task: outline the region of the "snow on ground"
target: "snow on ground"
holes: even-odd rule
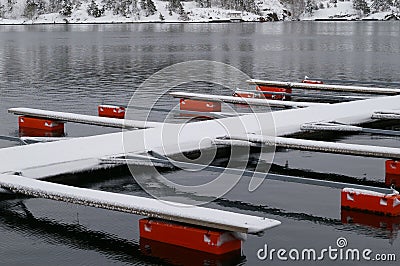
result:
[[[70,17],[66,17],[56,13],[46,14],[37,16],[33,19],[29,19],[23,16],[24,6],[24,2],[20,0],[16,5],[12,13],[7,13],[4,18],[0,18],[0,24],[40,24],[63,23],[118,23],[141,22],[160,22],[162,16],[165,22],[184,22],[180,15],[175,12],[170,13],[167,7],[168,2],[155,0],[154,3],[157,9],[156,14],[146,17],[143,11],[141,11],[139,16],[126,17],[119,15],[113,15],[112,11],[106,10],[103,16],[96,18],[88,14],[87,9],[89,2],[83,2],[81,6],[77,9],[74,9]],[[182,1],[182,4],[188,16],[188,22],[208,22],[214,20],[229,20],[231,12],[235,10],[228,10],[216,7],[208,8],[199,8],[194,1]],[[283,7],[278,0],[266,1],[268,0],[260,0],[260,6],[268,12],[276,12],[278,17],[282,17]],[[252,13],[244,12],[241,14],[244,21],[259,21],[260,16]],[[99,0],[97,2],[99,6],[103,6]]]
[[[32,19],[23,16],[25,5],[25,0],[16,0],[13,9],[9,12],[5,12],[0,20],[0,24],[41,24],[64,23],[121,23],[144,22],[209,22],[228,21],[231,17],[231,13],[236,11],[221,8],[214,6],[210,8],[201,8],[193,1],[182,1],[182,5],[187,15],[187,20],[183,19],[178,13],[174,12],[170,13],[167,7],[168,2],[157,0],[153,0],[157,10],[154,15],[146,17],[142,9],[138,15],[133,15],[130,17],[126,17],[119,15],[114,15],[112,11],[106,10],[103,16],[96,18],[88,14],[87,9],[90,1],[84,2],[77,8],[73,9],[71,16],[67,17],[63,16],[58,13],[53,13],[36,16]],[[318,6],[323,5],[323,7],[313,11],[313,14],[305,13],[299,18],[302,20],[311,20],[344,19],[348,20],[369,19],[383,20],[392,13],[391,11],[374,13],[367,16],[364,16],[358,11],[353,8],[353,1],[338,1],[336,5],[327,0],[316,1]],[[290,12],[290,6],[285,7],[280,0],[256,0],[262,16],[268,21],[272,15],[275,19],[284,20],[292,20],[285,13]],[[244,21],[260,21],[260,16],[253,13],[246,12],[242,12],[241,16]],[[1,6],[6,6],[6,0],[0,0],[0,15],[1,17]],[[101,0],[95,0],[100,8],[103,5]],[[392,10],[396,13],[399,10]]]
[[[324,7],[323,9],[319,9],[313,12],[313,14],[304,14],[302,18],[304,20],[326,19],[335,18],[340,18],[345,17],[349,19],[354,18],[358,16],[357,12],[353,7],[353,2],[337,2],[336,7],[332,4],[329,4],[329,8],[327,8],[327,3],[328,5],[329,1],[325,1],[321,3],[323,3]]]
[[[336,5],[330,2],[330,0],[326,0],[322,1],[318,1],[319,5],[323,4],[323,8],[319,8],[318,10],[314,10],[312,14],[308,14],[306,13],[302,15],[301,20],[308,20],[335,19],[358,20],[385,20],[387,16],[393,13],[398,13],[397,10],[373,13],[367,15],[363,15],[360,11],[355,10],[353,7],[353,1],[343,1],[345,2],[338,1]]]

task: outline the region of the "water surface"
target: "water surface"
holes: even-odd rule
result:
[[[301,80],[305,75],[326,80],[362,82],[398,87],[400,63],[400,24],[391,22],[317,23],[313,22],[248,24],[168,24],[0,26],[0,135],[19,136],[16,117],[6,113],[9,107],[29,107],[96,115],[98,104],[112,102],[126,104],[137,87],[155,72],[173,64],[190,60],[212,60],[232,65],[253,78],[296,81]],[[137,221],[140,217],[39,199],[16,198],[0,200],[0,263],[6,265],[41,265],[45,264],[72,265],[147,265],[163,263],[191,263],[205,264],[215,262],[215,258],[163,246],[158,248],[169,255],[149,256],[140,245]],[[336,245],[336,238],[346,237],[351,248],[369,248],[376,252],[395,253],[399,256],[398,219],[387,219],[340,212],[340,190],[268,181],[252,194],[247,191],[248,180],[243,179],[232,191],[208,206],[232,211],[270,217],[282,221],[282,226],[269,231],[262,237],[250,236],[244,244],[242,256],[216,259],[228,264],[260,265],[272,262],[257,260],[256,252],[266,243],[272,248],[323,248]],[[309,169],[323,173],[335,173],[353,177],[382,181],[384,174],[384,159],[372,159],[283,150],[276,154],[275,163],[297,169]],[[116,171],[75,176],[74,184],[104,190],[142,196],[147,196],[128,174]],[[338,136],[336,141],[399,147],[399,139],[364,135],[360,136]],[[72,137],[115,132],[119,130],[79,125],[67,124],[67,135]],[[188,182],[191,178],[202,178],[202,174],[189,174],[181,172],[166,173],[172,179]],[[162,107],[169,108],[176,105],[177,99],[166,98],[161,103]],[[364,225],[346,223],[348,217],[359,219]],[[220,88],[209,88],[210,92],[228,94]],[[0,140],[0,147],[15,145]],[[326,264],[337,265],[334,261],[325,260]],[[274,265],[281,262],[273,260]]]

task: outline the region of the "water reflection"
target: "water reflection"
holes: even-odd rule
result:
[[[147,256],[155,257],[163,259],[176,265],[194,265],[192,266],[201,265],[222,265],[237,265],[245,262],[245,256],[242,256],[240,250],[221,255],[216,255],[176,246],[167,244],[160,242],[144,238],[140,238],[140,249],[143,254]]]
[[[341,219],[344,224],[351,224],[363,226],[369,229],[366,234],[375,236],[379,236],[384,237],[390,240],[390,243],[393,243],[398,236],[398,232],[400,229],[400,217],[392,217],[361,212],[342,209],[341,214]]]
[[[122,104],[127,104],[135,89],[148,77],[164,67],[183,61],[204,59],[221,61],[238,68],[253,78],[296,81],[306,76],[340,82],[346,80],[376,82],[385,82],[398,81],[400,45],[400,24],[396,22],[368,23],[302,23],[195,24],[74,25],[18,26],[0,26],[0,135],[18,136],[16,118],[6,112],[7,108],[21,106],[96,115],[97,105],[104,102]],[[327,202],[322,205],[315,204],[305,211],[288,211],[284,208],[274,208],[282,202],[292,208],[293,198],[279,197],[279,202],[266,202],[264,193],[254,194],[244,198],[238,193],[236,198],[221,199],[211,204],[223,209],[264,215],[282,220],[285,232],[296,231],[295,237],[285,233],[286,240],[281,236],[282,232],[277,228],[277,244],[302,245],[311,232],[314,240],[326,237],[326,229],[355,234],[358,241],[374,242],[378,248],[389,249],[380,239],[392,241],[398,234],[398,220],[373,217],[360,217],[354,214],[341,214],[346,218],[342,223],[337,202]],[[18,242],[20,231],[32,244],[36,238],[57,242],[66,247],[59,256],[47,255],[43,259],[66,257],[74,249],[93,250],[122,263],[153,264],[167,263],[169,254],[155,254],[163,259],[143,255],[138,241],[118,238],[77,225],[70,225],[33,217],[8,201],[0,201],[0,234],[9,234],[9,238],[16,248],[29,254],[38,250],[27,248]],[[329,171],[347,168],[355,176],[360,176],[360,168],[365,168],[368,177],[378,181],[377,164],[362,164],[361,159],[341,161],[327,157]],[[147,196],[129,177],[119,183],[117,174],[113,173],[107,177],[114,180],[103,187],[113,192]],[[70,136],[92,135],[106,133],[107,129],[68,125],[67,131]],[[323,156],[314,157],[310,160],[301,160],[299,169],[317,169],[324,160]],[[88,181],[88,187],[102,186],[95,182],[89,183],[90,174],[69,176],[70,182],[80,185]],[[168,98],[162,100],[162,108],[172,108],[178,101]],[[190,179],[178,172],[170,173],[171,177],[190,183]],[[333,210],[333,219],[317,214],[323,212],[325,207]],[[250,254],[244,262],[241,257],[238,263],[256,264],[255,257]],[[291,160],[300,160],[302,156],[294,153],[285,153]],[[19,260],[12,254],[6,253],[5,259]],[[280,184],[277,190],[287,191],[288,185]],[[218,88],[209,88],[208,93],[218,92]],[[252,242],[245,247],[249,249],[258,243]],[[369,137],[363,138],[364,144],[372,141]],[[101,174],[92,173],[94,179]],[[192,181],[201,177],[194,175]],[[106,212],[100,218],[105,217],[110,213]],[[0,143],[1,147],[9,144]]]
[[[64,129],[50,131],[46,130],[33,129],[27,128],[20,128],[19,131],[19,137],[62,137],[66,136],[64,132]]]
[[[24,205],[23,201],[17,200],[11,201],[0,201],[0,226],[6,230],[12,230],[24,235],[34,236],[44,241],[64,245],[74,249],[79,249],[92,250],[106,255],[118,261],[131,264],[154,263],[165,263],[167,262],[156,258],[150,258],[143,255],[137,242],[125,239],[122,239],[104,232],[96,231],[91,230],[79,224],[65,224],[43,218],[35,218]]]

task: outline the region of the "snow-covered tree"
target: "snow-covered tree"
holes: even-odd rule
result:
[[[400,11],[400,0],[395,0],[393,1],[393,5],[397,10],[399,13]]]
[[[157,9],[153,1],[151,0],[147,0],[147,10],[149,15],[154,15],[156,13]]]
[[[301,14],[303,14],[303,13],[305,9],[305,1],[303,0],[282,0],[282,1],[289,9],[292,15],[292,19],[297,20],[299,19]]]
[[[182,20],[186,20],[188,19],[187,15],[184,10],[183,6],[181,2],[181,0],[168,0],[168,3],[166,7],[168,9],[170,17],[171,15],[172,17],[172,12],[174,12],[180,15],[180,19]]]
[[[217,5],[223,8],[230,9],[232,9],[240,11],[245,11],[255,13],[260,13],[256,0],[216,0]],[[207,0],[197,0],[198,3],[203,3],[203,7],[207,7]],[[212,4],[210,1],[210,8]]]
[[[64,16],[71,16],[73,8],[73,5],[71,0],[62,0],[61,3],[61,8],[59,12],[59,14],[60,14]]]
[[[121,15],[125,17],[130,17],[138,12],[137,4],[137,0],[121,0],[117,1],[113,0],[103,0],[104,5],[105,9],[112,11],[114,15]]]
[[[353,8],[358,11],[362,14],[364,15],[368,15],[370,12],[370,8],[366,0],[353,0]]]
[[[3,18],[6,12],[6,7],[4,5],[0,4],[0,18]]]
[[[314,0],[306,0],[305,7],[305,12],[309,14],[310,15],[312,15],[315,9],[315,5],[316,5]]]
[[[153,1],[151,0],[141,0],[140,5],[141,8],[144,12],[146,17],[150,16],[155,14],[157,10]]]
[[[92,0],[87,9],[88,14],[96,18],[101,17],[104,13],[105,11],[105,7],[100,8],[94,0]]]
[[[378,12],[382,11],[386,11],[390,10],[391,6],[393,6],[393,0],[372,0],[371,7],[372,10]]]
[[[181,8],[182,7],[181,0],[168,0],[169,9],[175,12],[179,12],[179,11]]]
[[[24,13],[23,15],[29,19],[32,19],[38,15],[44,14],[46,10],[45,3],[43,0],[26,0],[24,11]]]
[[[195,1],[200,8],[210,8],[212,6],[211,1],[212,0],[195,0]]]
[[[61,2],[63,1],[57,0],[49,0],[48,2],[47,11],[50,13],[55,13],[60,11],[61,7]]]
[[[141,0],[140,3],[140,8],[143,10],[145,10],[147,6],[146,5],[146,0]]]

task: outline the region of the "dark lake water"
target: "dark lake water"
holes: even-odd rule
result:
[[[173,64],[193,60],[213,60],[234,66],[253,78],[298,81],[306,76],[339,82],[375,84],[382,86],[399,87],[400,53],[400,24],[395,22],[332,23],[295,22],[291,23],[239,24],[164,24],[94,25],[0,26],[0,135],[18,136],[17,118],[7,113],[9,107],[29,107],[96,115],[98,104],[112,102],[126,104],[137,87],[155,72]],[[164,255],[150,256],[141,250],[137,221],[141,217],[40,199],[0,199],[0,265],[144,265],[176,263],[194,265],[212,264],[271,265],[287,263],[276,261],[258,261],[256,253],[267,244],[271,248],[314,248],[318,250],[336,245],[338,237],[346,237],[350,248],[371,249],[374,253],[395,253],[400,260],[399,218],[382,218],[354,213],[340,213],[340,190],[268,181],[252,194],[247,191],[248,180],[243,179],[236,187],[221,199],[207,205],[210,207],[269,217],[282,221],[282,225],[260,237],[250,236],[243,246],[242,255],[226,258],[211,258],[205,255],[162,246]],[[384,177],[384,160],[331,155],[300,151],[283,150],[276,153],[274,163],[283,166],[287,161],[290,168],[308,170],[322,173],[333,173],[370,180],[382,181]],[[142,196],[146,195],[127,173],[113,171],[71,176],[75,184],[91,188]],[[338,142],[369,144],[400,147],[400,139],[367,135],[350,136],[335,136]],[[72,137],[115,132],[119,130],[97,127],[67,124],[67,135]],[[336,261],[326,260],[320,263],[333,265],[362,264],[366,262]],[[202,178],[175,172],[170,172],[171,179]],[[170,107],[178,103],[176,99],[168,98],[162,102],[163,107]],[[359,224],[345,223],[346,217],[353,217]],[[14,145],[0,140],[0,148]],[[388,262],[381,265],[397,264]]]

